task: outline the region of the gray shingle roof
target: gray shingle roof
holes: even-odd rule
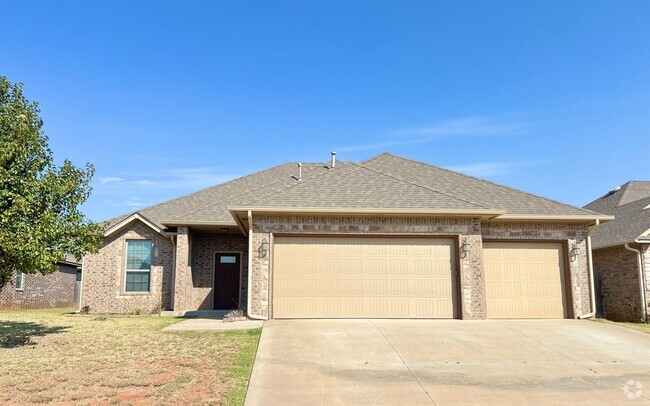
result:
[[[585,206],[587,208],[615,216],[615,220],[601,225],[592,233],[592,244],[594,248],[599,248],[621,244],[633,241],[650,228],[650,209],[645,209],[650,203],[650,182],[644,181],[630,181],[624,185],[617,191],[608,193]]]
[[[281,189],[297,182],[294,177],[298,175],[297,163],[287,163],[239,178],[174,199],[136,211],[158,226],[164,228],[162,221],[175,220],[194,220],[199,221],[205,219],[211,222],[221,222],[225,225],[232,225],[236,224],[227,208],[227,206],[238,199],[247,200],[252,196],[257,196]],[[327,167],[321,163],[304,163],[302,169],[303,179],[309,179],[320,174],[327,172]],[[131,212],[114,218],[107,221],[108,227],[112,226],[135,213]],[[195,213],[205,210],[210,217],[199,216]]]
[[[362,162],[362,165],[430,188],[492,209],[505,210],[507,215],[563,215],[568,216],[595,215],[599,214],[592,211],[572,206],[525,192],[442,168],[386,153]]]
[[[554,216],[592,216],[600,214],[561,203],[486,181],[419,162],[385,153],[359,164],[340,162],[336,168],[328,168],[327,164],[315,163],[303,164],[303,180],[296,182],[297,163],[287,163],[153,206],[138,211],[137,213],[161,228],[168,224],[201,223],[236,225],[228,207],[302,208],[403,209],[482,211],[505,211],[507,215]],[[129,213],[107,221],[110,227],[134,213]]]
[[[405,181],[379,171],[359,165],[351,163],[345,166],[335,168],[324,174],[248,203],[252,207],[279,208],[331,208],[384,209],[447,209],[470,210],[487,210],[487,207],[413,183]]]

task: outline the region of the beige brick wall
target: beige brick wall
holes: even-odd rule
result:
[[[82,304],[90,306],[92,312],[115,313],[127,313],[136,308],[148,312],[157,310],[160,301],[164,309],[185,310],[212,310],[212,294],[214,271],[214,257],[216,252],[241,252],[242,267],[240,287],[241,291],[241,307],[245,309],[246,303],[248,272],[248,239],[242,235],[222,235],[214,233],[197,233],[186,227],[179,227],[174,246],[169,237],[162,236],[139,221],[135,221],[105,240],[98,254],[85,256]],[[154,254],[151,275],[151,291],[147,293],[124,293],[125,258],[124,252],[127,239],[151,239],[154,243]],[[172,291],[174,291],[174,303],[172,303]],[[178,269],[177,274],[173,275],[174,269]],[[175,279],[175,286],[171,285]]]
[[[172,308],[171,293],[174,289],[174,310],[212,309],[212,291],[215,251],[233,251],[242,253],[241,307],[246,308],[248,272],[248,240],[243,236],[211,234],[195,232],[186,227],[179,227],[175,253],[169,238],[164,237],[137,221],[107,238],[98,255],[88,255],[85,260],[83,304],[90,306],[92,311],[122,313],[138,307],[148,311],[156,309],[160,300],[165,308]],[[470,245],[470,253],[459,257],[459,299],[460,317],[464,319],[482,319],[486,318],[482,244],[483,239],[507,239],[567,241],[570,247],[576,245],[581,248],[581,256],[569,266],[574,315],[579,315],[590,311],[586,247],[587,226],[581,224],[504,222],[483,222],[470,218],[418,218],[359,216],[255,216],[253,220],[252,243],[253,250],[251,284],[251,305],[253,314],[268,317],[272,311],[272,250],[264,257],[257,251],[264,237],[272,246],[274,233],[292,234],[422,235],[456,237],[460,253],[460,245],[466,240]],[[150,294],[128,294],[123,291],[124,277],[124,256],[125,240],[131,238],[153,239],[159,254],[153,258]],[[172,276],[176,266],[176,286],[172,287]]]
[[[616,321],[639,321],[642,315],[639,283],[637,258],[635,253],[627,250],[622,246],[595,250],[593,258],[594,272],[601,284],[604,318]],[[638,249],[639,245],[631,247]]]
[[[460,260],[460,270],[461,314],[463,319],[485,319],[484,281],[480,275],[482,268],[481,230],[480,220],[468,218],[445,219],[441,218],[413,218],[393,217],[389,218],[356,216],[254,216],[253,221],[253,258],[252,271],[251,302],[253,314],[268,317],[272,310],[270,301],[272,285],[271,254],[261,258],[257,250],[264,238],[272,244],[273,233],[292,234],[317,234],[321,235],[336,234],[370,235],[374,234],[397,235],[416,235],[449,236],[457,237],[459,246],[466,239],[471,245],[471,252]]]
[[[191,309],[208,310],[213,308],[213,291],[215,260],[215,254],[218,252],[234,252],[241,253],[241,262],[240,298],[239,308],[246,309],[247,284],[248,276],[248,239],[242,235],[233,235],[229,234],[225,235],[202,233],[192,233],[192,276],[193,288],[192,301],[190,307]]]
[[[482,319],[486,317],[482,243],[483,239],[501,239],[566,241],[569,247],[578,246],[582,252],[577,259],[569,265],[572,299],[571,307],[575,316],[590,312],[589,286],[586,247],[587,226],[582,224],[555,223],[497,222],[482,222],[478,219],[464,218],[420,218],[353,216],[255,216],[253,220],[253,245],[254,251],[252,269],[251,305],[254,314],[268,317],[272,312],[272,304],[270,300],[272,296],[272,254],[262,257],[256,251],[264,237],[272,244],[273,234],[362,234],[455,236],[459,246],[466,240],[470,245],[470,253],[460,257],[460,299],[461,319]]]
[[[5,309],[33,309],[63,307],[75,307],[75,287],[77,270],[75,266],[60,264],[58,272],[49,275],[35,274],[27,274],[23,275],[23,290],[15,290],[15,274],[11,281],[4,286],[0,291],[0,310]]]
[[[511,222],[494,221],[482,223],[482,239],[500,240],[499,239],[567,241],[569,249],[577,246],[580,250],[580,254],[575,261],[569,263],[573,316],[577,317],[591,312],[590,295],[590,287],[586,241],[588,229],[587,224],[573,223],[527,222]]]
[[[105,239],[98,254],[84,256],[84,267],[82,301],[82,306],[89,306],[92,312],[111,313],[127,313],[134,309],[140,309],[146,312],[155,312],[161,304],[165,308],[171,308],[172,275],[173,263],[173,249],[170,239],[159,234],[138,220],[135,221]],[[153,250],[150,283],[150,293],[128,293],[124,291],[125,271],[125,252],[127,239],[149,239],[153,241]]]

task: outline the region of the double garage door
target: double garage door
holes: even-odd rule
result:
[[[279,318],[457,318],[457,288],[455,240],[439,238],[383,238],[327,237],[276,237],[274,243],[274,265],[272,285],[273,317]],[[558,274],[562,272],[557,262],[551,267],[547,247],[527,246],[523,251],[516,249],[528,244],[516,243],[515,249],[506,243],[486,243],[484,249],[486,282],[488,302],[488,317],[563,317],[563,297],[560,289],[558,299],[556,285],[562,287]],[[533,297],[542,305],[527,304]],[[545,294],[540,301],[530,294]],[[536,256],[539,249],[545,252],[542,259]],[[561,246],[557,244],[560,250],[549,249],[560,256]]]

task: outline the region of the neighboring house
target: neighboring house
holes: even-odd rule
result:
[[[637,321],[644,320],[647,313],[648,288],[650,281],[648,270],[650,266],[650,181],[631,181],[615,189],[584,207],[615,216],[615,220],[602,225],[595,230],[592,235],[593,262],[596,281],[599,316],[618,321]]]
[[[419,162],[385,153],[360,163],[341,162],[300,164],[288,163],[110,220],[100,252],[84,258],[83,304],[95,312],[125,313],[135,309],[154,311],[161,307],[179,312],[201,309],[243,308],[250,318],[451,318],[474,319],[495,318],[571,318],[585,316],[592,312],[586,239],[590,227],[611,217]]]
[[[60,271],[48,275],[15,273],[11,281],[0,290],[0,310],[13,309],[33,309],[67,307],[77,307],[79,303],[81,272],[81,265],[73,256],[69,256],[56,264]]]

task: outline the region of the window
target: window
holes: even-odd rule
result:
[[[225,264],[235,264],[237,261],[237,257],[235,256],[221,256],[220,259],[220,263]]]
[[[24,274],[21,272],[17,272],[16,276],[16,280],[15,289],[18,290],[23,290],[23,288],[24,280],[23,282]]]
[[[150,288],[150,278],[152,243],[150,240],[129,240],[127,243],[126,268],[125,292],[148,292]]]
[[[80,282],[82,279],[82,271],[78,269],[76,275],[76,281]]]

